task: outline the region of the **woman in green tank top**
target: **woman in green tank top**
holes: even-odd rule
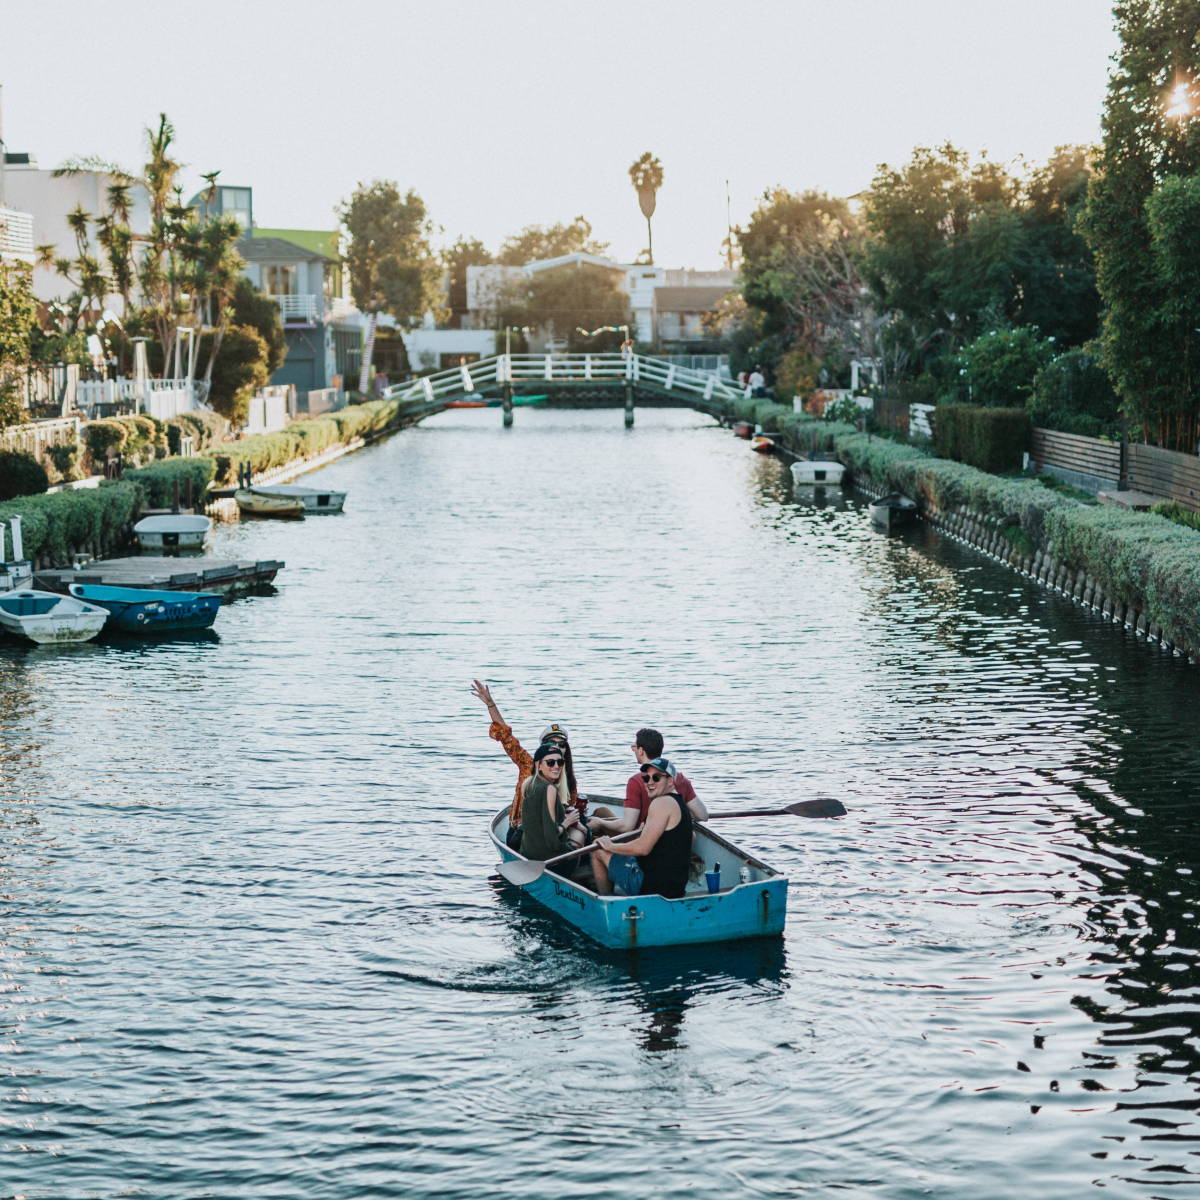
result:
[[[564,775],[564,756],[561,747],[553,743],[544,743],[533,755],[535,773],[525,781],[522,805],[522,837],[520,851],[527,858],[541,860],[552,858],[584,844],[585,838],[578,810],[571,806],[569,793]]]

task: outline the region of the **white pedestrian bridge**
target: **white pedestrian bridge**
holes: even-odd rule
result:
[[[500,401],[506,425],[511,423],[513,406],[537,395],[551,403],[583,407],[624,405],[627,424],[631,424],[634,404],[680,404],[716,414],[730,402],[747,394],[744,388],[713,373],[687,368],[653,356],[618,354],[501,354],[444,370],[390,387],[383,394],[387,398],[418,402],[427,413],[462,403]]]

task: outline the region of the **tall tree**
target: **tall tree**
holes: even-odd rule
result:
[[[1173,267],[1178,245],[1169,228],[1186,208],[1187,196],[1170,181],[1195,176],[1200,169],[1200,119],[1196,118],[1197,80],[1200,69],[1200,4],[1193,0],[1127,0],[1114,8],[1120,45],[1109,81],[1102,123],[1103,139],[1082,225],[1095,254],[1099,292],[1104,304],[1102,354],[1127,416],[1140,422],[1147,437],[1165,446],[1194,452],[1200,431],[1200,379],[1197,374],[1198,335],[1189,304],[1178,304],[1180,280]],[[1165,192],[1156,212],[1152,200],[1161,188]]]
[[[657,192],[662,185],[664,176],[662,162],[647,151],[629,167],[629,176],[637,194],[641,211],[646,220],[648,235],[647,259],[649,264],[653,264],[652,218],[656,209],[656,200]]]
[[[338,212],[349,234],[350,244],[347,258],[353,299],[360,310],[370,315],[359,380],[359,392],[367,391],[378,314],[386,311],[402,325],[412,326],[429,311],[438,309],[440,298],[441,268],[429,244],[431,227],[423,199],[411,189],[402,197],[397,184],[391,181],[376,181],[370,184],[360,184]]]
[[[608,250],[608,244],[595,241],[591,224],[581,215],[568,224],[556,224],[548,226],[531,225],[506,239],[502,245],[496,261],[502,265],[521,266],[529,262],[558,257],[579,252],[604,256]]]
[[[519,297],[511,300],[509,315],[514,324],[547,330],[558,340],[565,341],[571,351],[618,349],[623,335],[616,329],[631,326],[632,320],[628,297],[621,287],[619,273],[587,263],[576,263],[537,272],[527,283]]]
[[[37,304],[32,289],[32,269],[25,263],[7,263],[0,261],[0,427],[22,420],[22,404],[18,390],[20,374],[31,358],[31,337],[36,326]]]

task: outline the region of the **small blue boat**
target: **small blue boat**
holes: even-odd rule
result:
[[[605,947],[617,949],[690,944],[779,936],[785,927],[788,880],[784,876],[712,832],[708,827],[697,823],[693,849],[708,870],[718,865],[722,887],[710,893],[703,873],[689,883],[685,896],[675,900],[656,895],[599,895],[584,884],[561,876],[550,869],[523,889],[525,893]],[[507,847],[508,813],[507,806],[491,821],[490,834],[501,861],[523,860],[523,856]]]
[[[208,628],[215,620],[221,605],[221,597],[215,594],[148,590],[91,584],[72,583],[68,588],[72,596],[107,610],[109,614],[105,628],[107,632],[147,635]]]

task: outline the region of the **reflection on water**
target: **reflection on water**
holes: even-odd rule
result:
[[[4,1193],[31,1197],[608,1196],[619,1185],[660,1195],[869,1196],[1172,1196],[1197,1181],[1198,1024],[1195,673],[924,526],[891,538],[870,527],[859,499],[834,489],[794,489],[787,470],[691,412],[645,411],[627,432],[619,412],[519,411],[512,431],[486,410],[451,412],[321,471],[320,478],[351,493],[345,515],[292,524],[220,524],[212,551],[288,562],[274,593],[225,605],[212,636],[148,643],[111,639],[64,652],[0,647],[0,893],[3,897]],[[724,831],[791,878],[785,938],[714,948],[605,953],[496,880],[485,824],[513,784],[466,684],[482,673],[522,738],[559,719],[571,729],[582,785],[613,794],[632,768],[627,746],[639,725],[656,724],[704,797],[745,809],[837,794],[851,811],[839,822],[752,818]]]

